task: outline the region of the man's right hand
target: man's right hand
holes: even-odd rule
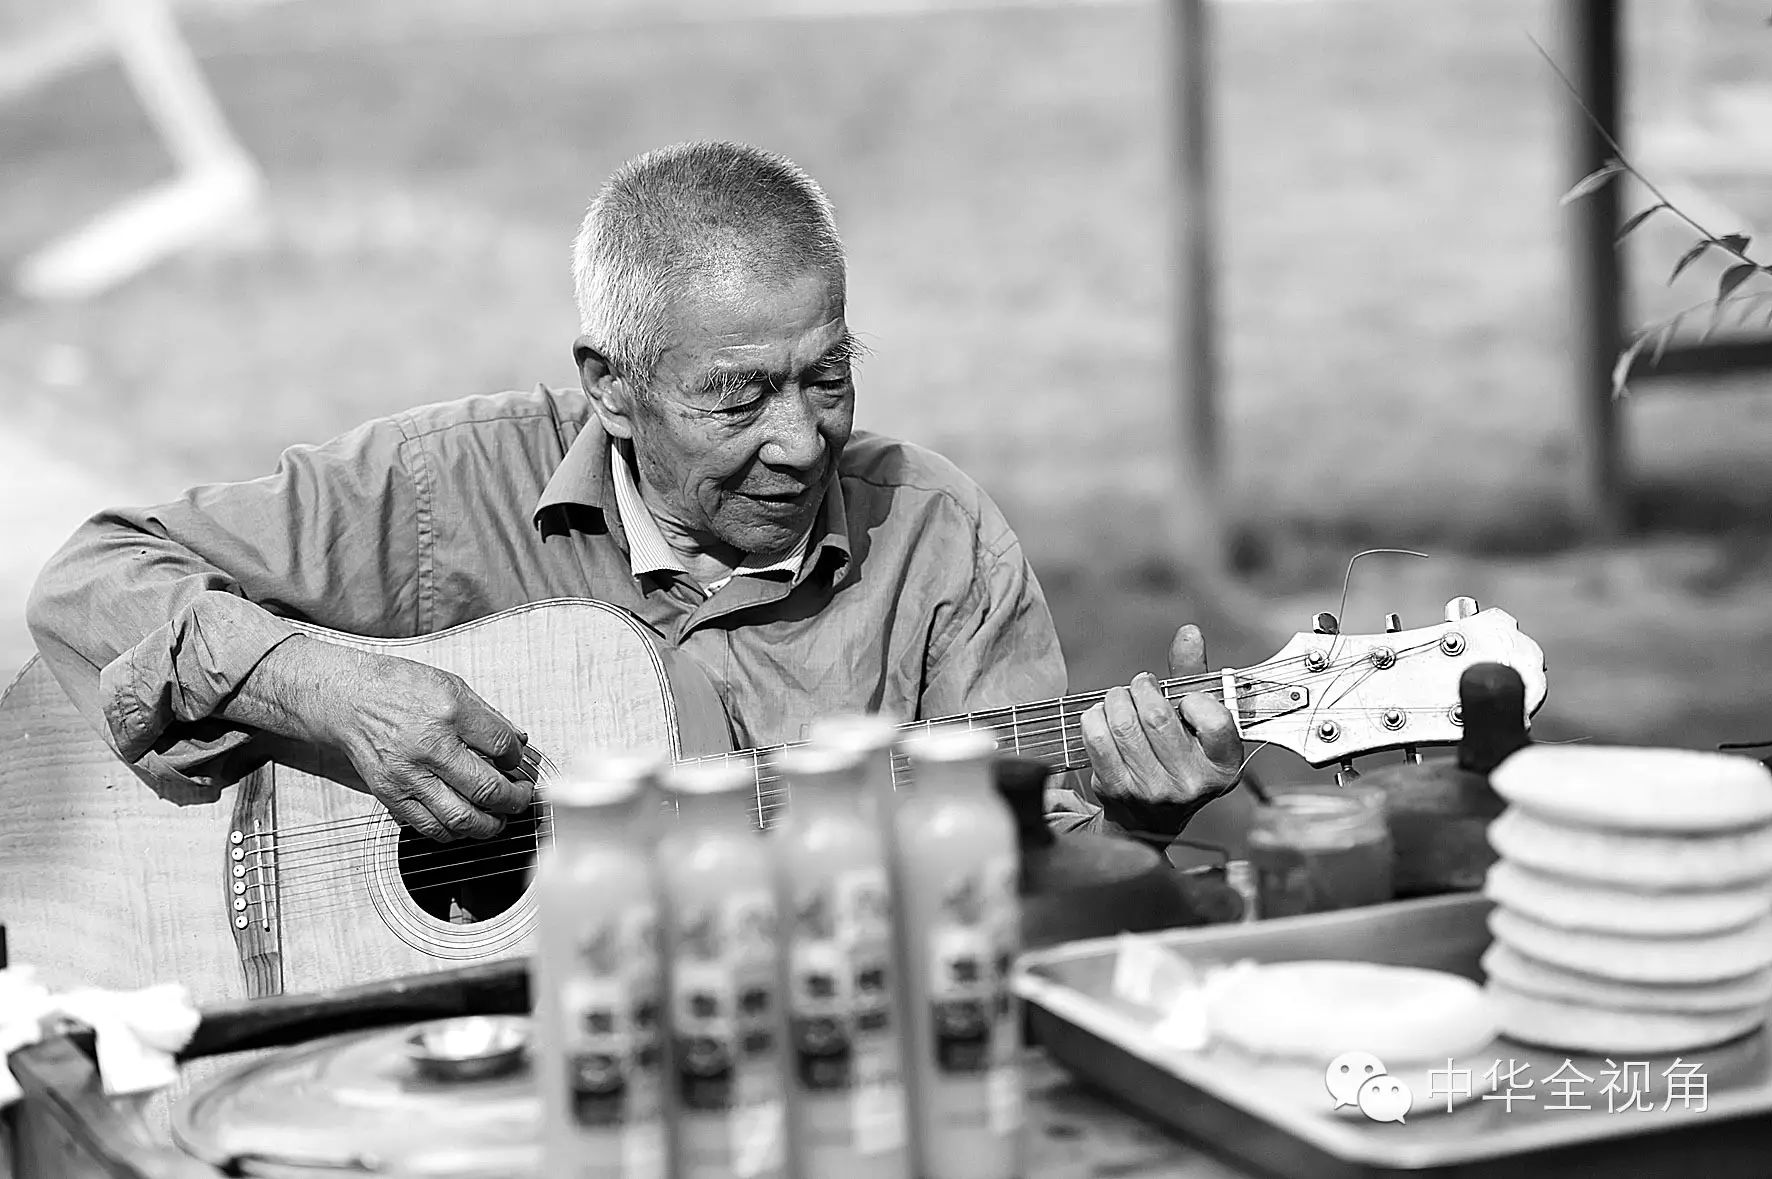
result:
[[[526,737],[456,675],[404,658],[359,651],[299,634],[280,643],[262,660],[222,711],[228,719],[286,737],[327,747],[347,757],[372,794],[403,824],[433,839],[486,838],[503,829],[504,817],[523,813],[531,803],[532,788],[501,773],[518,767]]]

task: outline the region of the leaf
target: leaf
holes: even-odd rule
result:
[[[1624,171],[1622,164],[1616,160],[1609,160],[1606,164],[1579,180],[1559,201],[1559,206],[1567,206],[1574,201],[1598,191],[1615,176]]]
[[[1634,362],[1649,339],[1647,331],[1638,334],[1631,346],[1619,355],[1612,371],[1612,392],[1614,399],[1622,399],[1626,394],[1629,379]]]
[[[1682,311],[1663,324],[1657,335],[1656,341],[1651,360],[1652,365],[1659,365],[1666,348],[1687,312]]]
[[[1704,239],[1690,249],[1675,265],[1668,280],[1669,286],[1675,281],[1686,267],[1694,261],[1707,249],[1713,244],[1712,239]]]
[[[1738,299],[1734,301],[1739,304],[1741,311],[1739,318],[1740,326],[1745,327],[1749,326],[1753,314],[1758,306],[1772,299],[1772,293],[1765,293],[1757,292]]]
[[[1725,307],[1723,303],[1719,302],[1712,305],[1710,315],[1704,328],[1699,335],[1698,343],[1702,344],[1706,342],[1721,324]]]
[[[1724,272],[1719,281],[1717,299],[1719,303],[1724,300],[1748,278],[1761,268],[1751,263],[1738,263]]]
[[[1651,206],[1638,212],[1626,221],[1620,229],[1615,240],[1619,243],[1623,241],[1653,214],[1662,209],[1668,208],[1667,204],[1663,202]]]
[[[1717,244],[1724,249],[1740,255],[1744,254],[1751,240],[1750,236],[1737,234],[1730,234],[1715,240]]]

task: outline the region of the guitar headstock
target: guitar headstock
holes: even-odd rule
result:
[[[1456,598],[1447,604],[1446,622],[1402,631],[1394,613],[1384,634],[1342,634],[1332,614],[1319,614],[1314,632],[1296,634],[1278,654],[1261,665],[1236,672],[1236,713],[1246,741],[1265,742],[1292,750],[1314,767],[1320,767],[1381,751],[1458,743],[1464,732],[1458,685],[1465,670],[1478,663],[1503,663],[1518,672],[1525,686],[1525,722],[1542,706],[1547,694],[1546,664],[1541,646],[1522,633],[1512,615],[1498,608],[1479,609],[1472,598]]]

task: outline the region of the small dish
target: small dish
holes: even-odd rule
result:
[[[474,1016],[437,1021],[420,1025],[407,1039],[408,1055],[418,1072],[432,1080],[455,1082],[480,1080],[502,1075],[516,1069],[523,1061],[530,1038],[528,1021],[519,1017]]]

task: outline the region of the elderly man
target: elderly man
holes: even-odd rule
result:
[[[528,804],[527,790],[493,768],[514,766],[525,736],[454,676],[395,656],[359,653],[297,633],[285,618],[364,636],[423,635],[539,599],[588,596],[632,611],[701,664],[721,694],[740,748],[796,741],[816,715],[857,708],[922,719],[1052,698],[1066,692],[1066,667],[1040,587],[1010,527],[986,493],[948,462],[923,448],[852,429],[858,345],[845,320],[846,266],[831,207],[816,183],[788,160],[747,146],[697,142],[645,155],[620,168],[592,203],[575,245],[580,388],[482,396],[400,412],[318,446],[289,449],[274,474],[247,483],[201,487],[162,507],[102,512],[82,527],[39,577],[27,617],[43,656],[73,700],[126,760],[161,782],[223,786],[250,769],[263,733],[340,751],[396,819],[435,839],[489,836]],[[1174,835],[1197,809],[1235,783],[1244,756],[1234,720],[1217,700],[1189,695],[1176,711],[1147,674],[1112,692],[1082,720],[1100,810],[1071,796],[1054,821]],[[1175,674],[1205,670],[1200,634],[1184,627],[1169,652]]]

